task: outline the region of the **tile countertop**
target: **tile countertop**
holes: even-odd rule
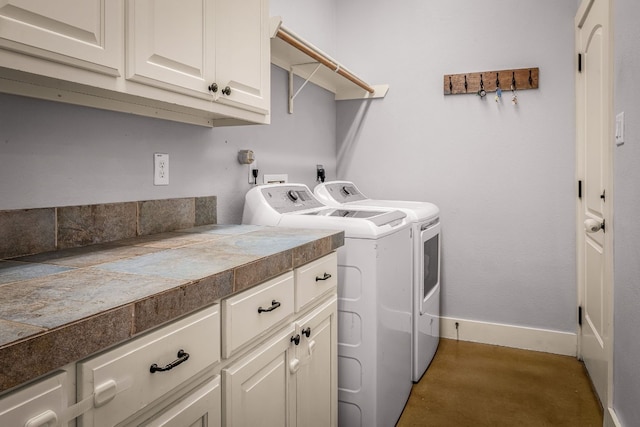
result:
[[[344,244],[344,233],[340,231],[280,228],[248,225],[209,225],[195,228],[16,258],[0,261],[0,393],[42,375],[128,339],[144,331],[211,304],[220,299],[253,286],[329,253]]]

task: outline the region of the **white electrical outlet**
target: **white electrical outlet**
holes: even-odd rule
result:
[[[154,153],[154,185],[158,186],[161,185],[169,185],[169,155],[166,153]]]

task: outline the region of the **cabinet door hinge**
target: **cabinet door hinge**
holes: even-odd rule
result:
[[[580,305],[578,308],[578,322],[579,326],[582,326],[582,308]]]
[[[578,53],[578,72],[582,73],[582,53]]]

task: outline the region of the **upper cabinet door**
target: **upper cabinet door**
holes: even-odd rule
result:
[[[113,76],[120,76],[122,48],[122,0],[60,0],[52,1],[30,0],[0,0],[0,47],[36,57]]]
[[[208,99],[213,98],[207,87],[212,84],[215,70],[214,41],[215,34],[212,24],[214,20],[214,0],[128,0],[126,12],[127,16],[127,60],[126,77],[131,80],[193,96]]]
[[[230,88],[230,94],[221,93],[217,100],[222,103],[237,106],[263,114],[268,114],[270,106],[270,45],[268,19],[268,0],[217,0],[216,5],[215,25],[216,37],[216,80],[221,89]]]

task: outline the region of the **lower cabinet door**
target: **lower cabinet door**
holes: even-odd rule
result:
[[[68,381],[66,372],[58,372],[50,377],[23,388],[0,399],[0,426],[33,427],[44,427],[61,426],[64,421],[63,417],[67,404]]]
[[[223,370],[223,377],[225,388],[225,401],[224,422],[225,426],[242,427],[280,427],[292,425],[289,416],[289,385],[290,377],[289,354],[293,345],[294,329],[292,325],[229,367]]]
[[[149,427],[221,427],[221,385],[220,376],[215,377],[176,402],[173,406],[152,419],[139,425]]]
[[[297,426],[314,427],[328,427],[337,425],[337,326],[336,319],[337,315],[336,298],[335,296],[295,323],[296,329],[301,334],[301,340],[296,349],[297,357],[299,364],[295,378],[296,402],[295,409]]]

